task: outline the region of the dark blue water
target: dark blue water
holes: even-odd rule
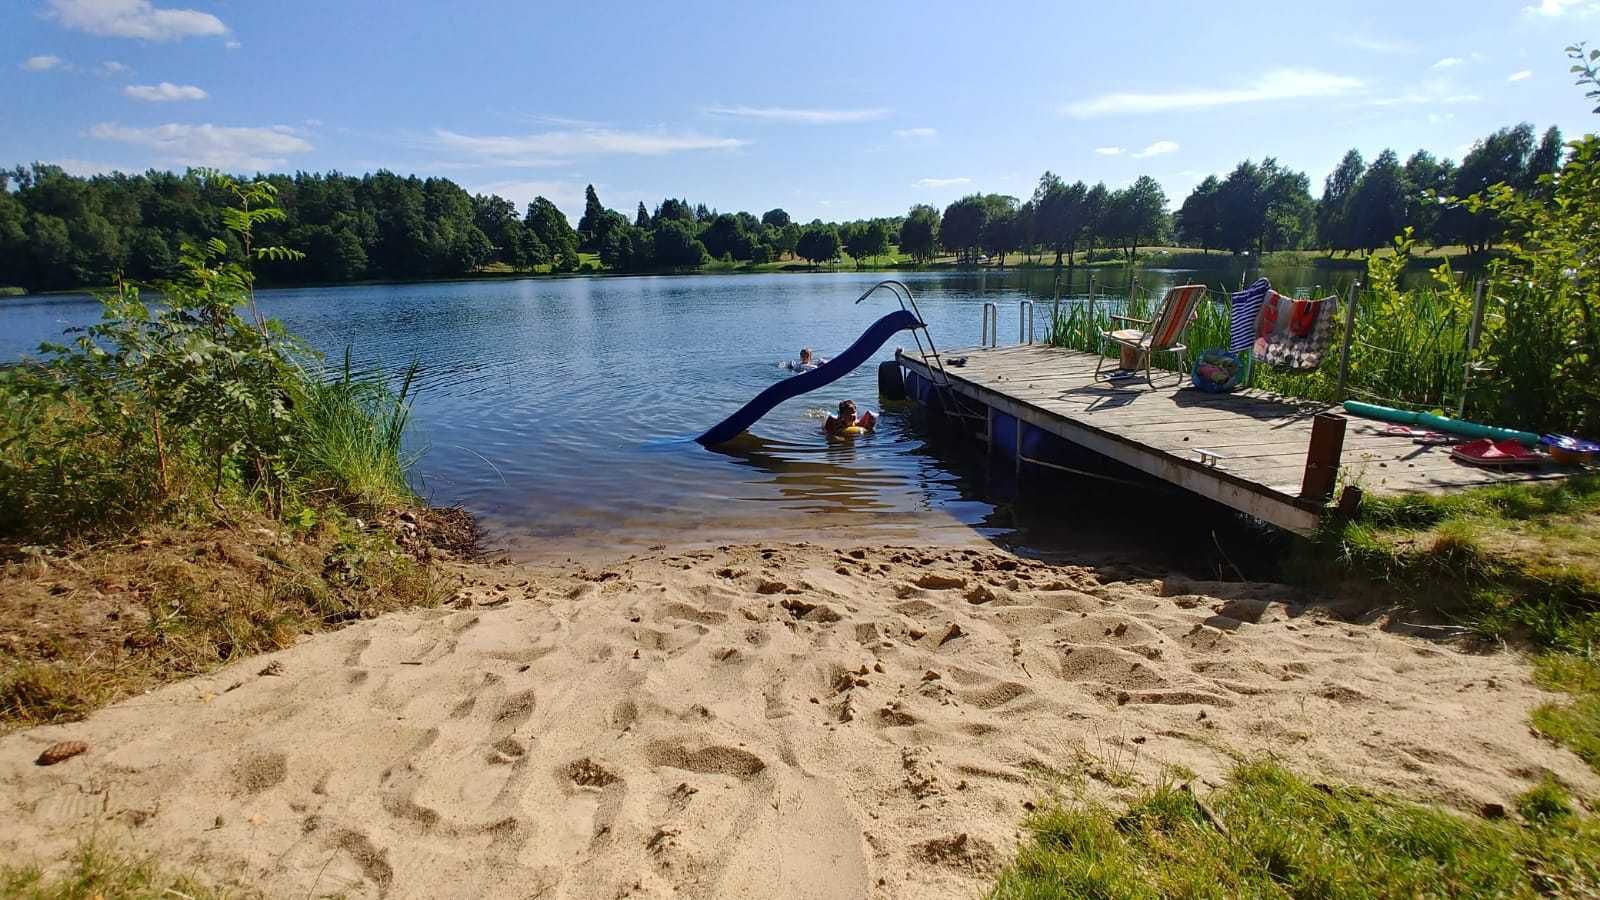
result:
[[[821,418],[843,397],[876,408],[876,360],[893,358],[894,340],[862,368],[824,390],[783,404],[756,426],[757,446],[736,452],[705,450],[690,439],[786,374],[779,366],[806,345],[830,357],[896,305],[886,293],[856,306],[857,295],[883,276],[871,273],[559,279],[362,286],[262,291],[259,305],[336,361],[348,347],[357,368],[399,371],[415,358],[421,367],[412,438],[417,488],[435,504],[461,504],[485,521],[493,542],[524,556],[641,549],[657,544],[759,537],[797,541],[858,530],[863,538],[918,540],[962,539],[991,531],[994,507],[956,463],[930,450],[909,409],[887,409],[878,432],[847,444],[829,444],[820,433]],[[944,347],[976,345],[983,301],[999,303],[1002,343],[1017,341],[1019,299],[1043,300],[1049,279],[929,273],[907,275],[935,339]],[[0,300],[0,359],[14,359],[99,315],[91,298],[57,297]],[[1047,314],[1042,301],[1038,317],[1041,339]],[[1183,279],[1156,272],[1147,281]]]

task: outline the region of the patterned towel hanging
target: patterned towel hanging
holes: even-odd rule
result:
[[[1319,367],[1331,343],[1337,298],[1330,297],[1319,300],[1299,300],[1282,295],[1276,291],[1267,291],[1252,351],[1256,359],[1268,364],[1293,370],[1309,370]]]

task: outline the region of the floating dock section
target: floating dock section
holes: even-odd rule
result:
[[[1344,416],[1339,408],[1287,399],[1251,389],[1215,395],[1176,384],[1176,373],[1157,373],[1155,390],[1141,378],[1115,384],[1095,383],[1096,354],[1037,345],[945,351],[943,373],[917,357],[896,352],[910,398],[935,408],[954,403],[996,453],[1014,460],[1019,470],[1034,465],[1077,471],[1079,466],[1060,462],[1089,458],[1108,464],[1103,470],[1166,482],[1284,529],[1303,534],[1314,532],[1342,487],[1359,489],[1342,495],[1342,502],[1356,503],[1362,494],[1438,493],[1495,483],[1564,477],[1561,469],[1493,470],[1468,466],[1451,459],[1448,447],[1420,446],[1407,437],[1382,434],[1386,423]],[[967,362],[958,368],[947,361],[964,357]]]

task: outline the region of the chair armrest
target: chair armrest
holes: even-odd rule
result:
[[[1153,319],[1142,319],[1124,315],[1110,314],[1108,318],[1124,322],[1130,322],[1145,325],[1150,325]]]

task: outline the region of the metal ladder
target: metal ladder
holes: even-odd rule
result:
[[[949,415],[978,420],[987,420],[987,415],[974,413],[966,409],[963,397],[952,389],[942,358],[908,285],[900,281],[891,279],[878,282],[862,294],[854,303],[859,304],[882,288],[894,295],[901,309],[910,311],[920,324],[911,330],[916,344],[921,362],[930,374],[933,386],[941,392],[945,412]]]

